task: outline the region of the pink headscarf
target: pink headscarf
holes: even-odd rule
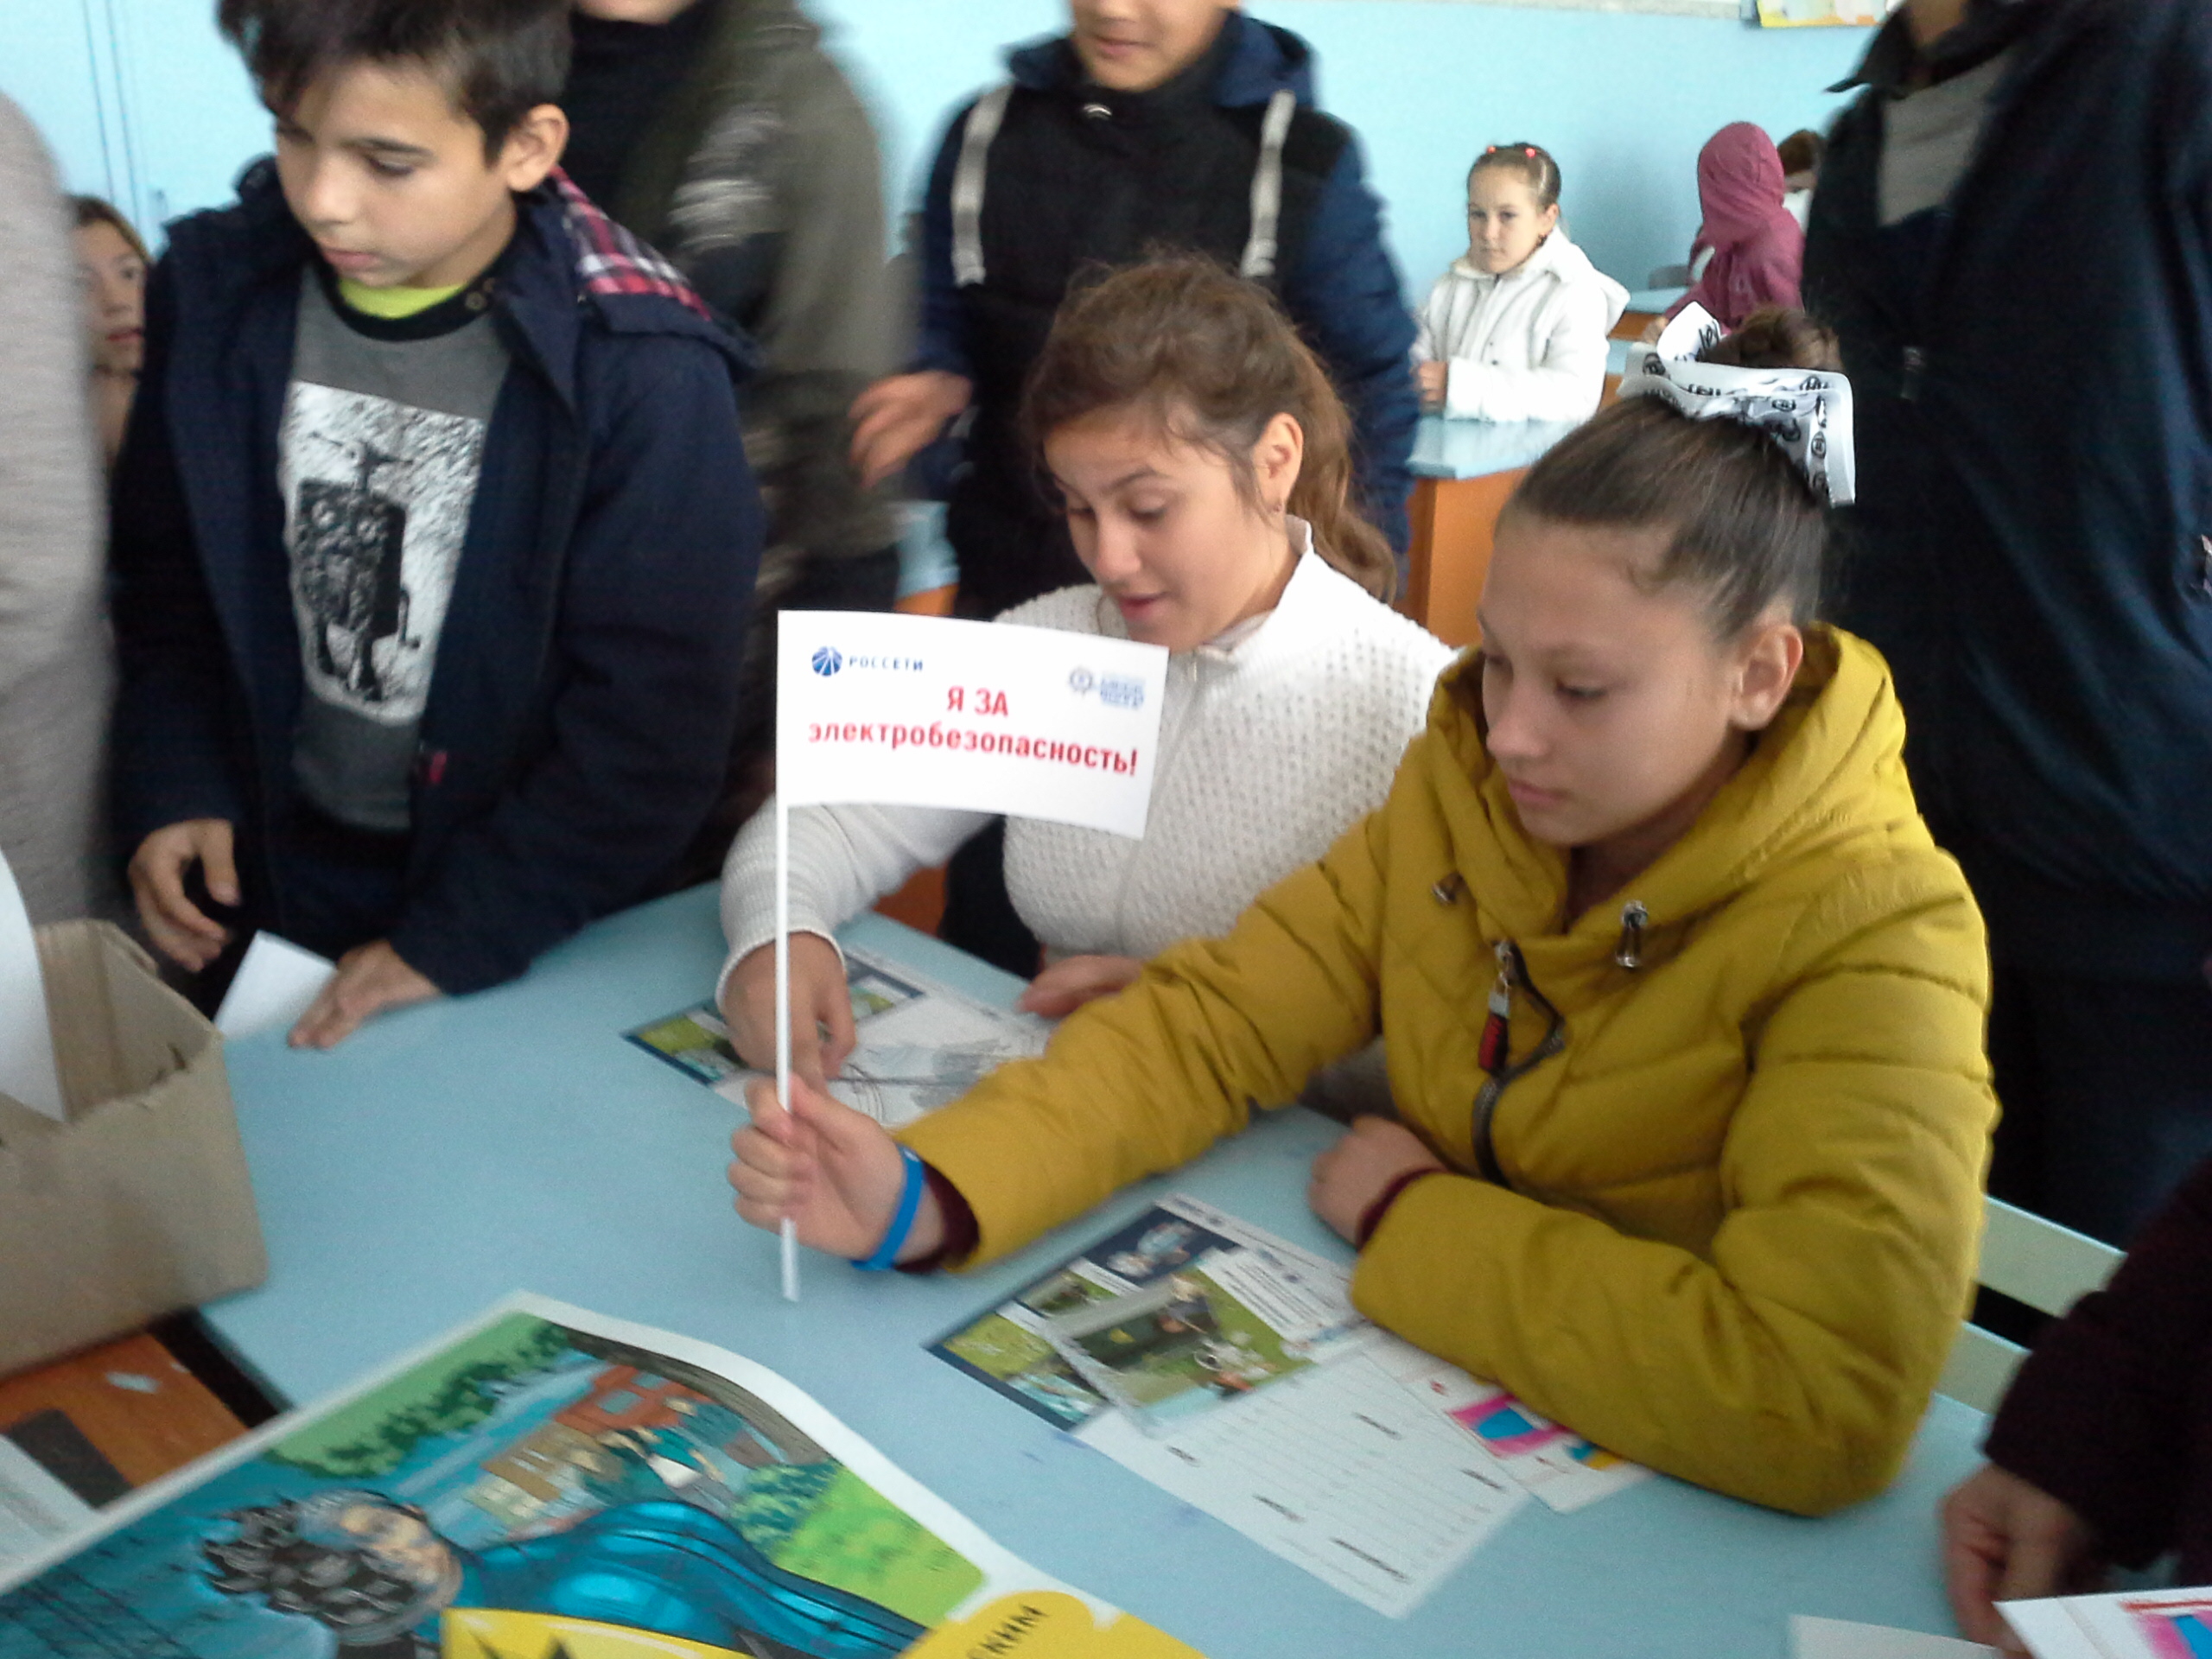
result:
[[[1701,304],[1729,331],[1738,327],[1751,313],[1765,305],[1799,306],[1804,232],[1784,205],[1784,175],[1776,145],[1763,130],[1750,123],[1734,123],[1720,130],[1703,146],[1697,166],[1703,222],[1692,249],[1693,260],[1706,247],[1715,252],[1703,276],[1668,315],[1693,302]]]

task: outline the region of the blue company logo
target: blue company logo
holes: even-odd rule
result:
[[[1101,701],[1109,706],[1130,710],[1141,709],[1145,701],[1145,685],[1141,679],[1109,675],[1100,678],[1098,691]]]
[[[826,677],[836,675],[844,666],[842,656],[834,648],[826,645],[817,649],[811,658],[811,667],[817,674]]]
[[[1070,690],[1077,696],[1088,695],[1094,688],[1096,683],[1092,672],[1087,668],[1079,666],[1070,673],[1068,683]]]

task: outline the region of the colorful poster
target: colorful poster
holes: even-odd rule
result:
[[[0,1659],[839,1659],[896,1655],[1189,1659],[1194,1650],[1025,1566],[775,1374],[721,1351],[532,1297],[517,1296],[468,1328],[323,1407],[289,1416],[123,1503],[97,1528],[0,1575]]]

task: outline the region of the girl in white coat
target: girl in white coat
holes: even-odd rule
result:
[[[1076,550],[1094,581],[1016,606],[1001,621],[1156,643],[1171,652],[1148,821],[1141,841],[1020,817],[1007,820],[1004,871],[1013,906],[1052,959],[1021,1004],[1052,1017],[1130,982],[1146,958],[1185,938],[1224,931],[1259,893],[1315,858],[1385,798],[1405,746],[1424,726],[1435,678],[1454,653],[1382,601],[1395,572],[1389,545],[1351,507],[1351,423],[1321,365],[1264,289],[1200,258],[1182,256],[1130,267],[1065,301],[1033,372],[1023,412],[1027,437],[1063,505]],[[790,816],[793,1067],[811,1083],[836,1075],[855,1037],[836,927],[919,869],[940,863],[992,822],[981,813],[874,805],[796,808]],[[730,953],[718,996],[740,1054],[765,1066],[774,1048],[772,803],[739,835],[725,867],[722,909]]]
[[[1436,283],[1421,312],[1414,369],[1427,406],[1452,417],[1500,421],[1580,421],[1596,411],[1603,395],[1610,332],[1626,308],[1628,290],[1599,271],[1560,227],[1560,171],[1549,154],[1531,143],[1488,148],[1474,164],[1467,179],[1469,249]]]

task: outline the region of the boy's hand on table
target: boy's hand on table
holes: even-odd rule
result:
[[[789,938],[792,1071],[818,1090],[839,1073],[857,1041],[849,984],[841,954],[829,940],[810,932],[793,931]],[[749,1066],[772,1072],[776,1064],[774,947],[772,942],[749,951],[729,975],[724,988],[721,1009],[734,1050]]]
[[[1414,364],[1413,372],[1418,394],[1424,407],[1432,410],[1440,408],[1445,401],[1448,383],[1449,364],[1442,359]]]
[[[1315,1159],[1308,1193],[1309,1205],[1320,1218],[1347,1241],[1357,1244],[1359,1226],[1367,1211],[1394,1182],[1412,1173],[1447,1168],[1416,1135],[1399,1123],[1375,1116],[1360,1116],[1339,1141]]]
[[[747,1090],[753,1122],[733,1136],[734,1161],[728,1171],[740,1217],[755,1227],[775,1231],[787,1217],[793,1222],[800,1242],[823,1252],[858,1261],[869,1256],[882,1241],[896,1213],[906,1179],[905,1161],[897,1142],[879,1123],[794,1076],[789,1113],[779,1104],[772,1083],[756,1078]],[[909,1262],[936,1252],[944,1242],[944,1220],[935,1194],[926,1187],[899,1260]]]
[[[2065,1503],[1995,1464],[1986,1464],[1949,1493],[1942,1505],[1943,1565],[1954,1615],[1966,1639],[2024,1656],[2026,1650],[1994,1605],[1999,1601],[2079,1593],[2093,1589],[2102,1575],[2092,1534],[2079,1515]]]
[[[432,999],[442,995],[436,986],[407,963],[386,941],[378,941],[353,950],[340,959],[336,973],[289,1035],[290,1046],[329,1049],[350,1035],[365,1020],[383,1010]]]
[[[167,957],[194,973],[202,970],[219,956],[230,938],[228,930],[194,905],[186,894],[185,881],[194,863],[200,865],[208,896],[219,905],[236,907],[242,900],[235,865],[232,824],[222,819],[202,818],[170,824],[146,836],[130,861],[128,875],[138,913],[150,939]]]
[[[972,385],[966,378],[943,371],[927,371],[890,376],[872,385],[856,399],[849,412],[855,429],[849,457],[865,487],[872,487],[904,469],[915,454],[936,440],[949,423],[966,410],[972,396]]]
[[[1143,962],[1133,957],[1109,956],[1075,956],[1053,963],[1033,979],[1016,1002],[1019,1009],[1052,1019],[1063,1018],[1090,1001],[1115,995],[1134,982],[1142,972]]]

